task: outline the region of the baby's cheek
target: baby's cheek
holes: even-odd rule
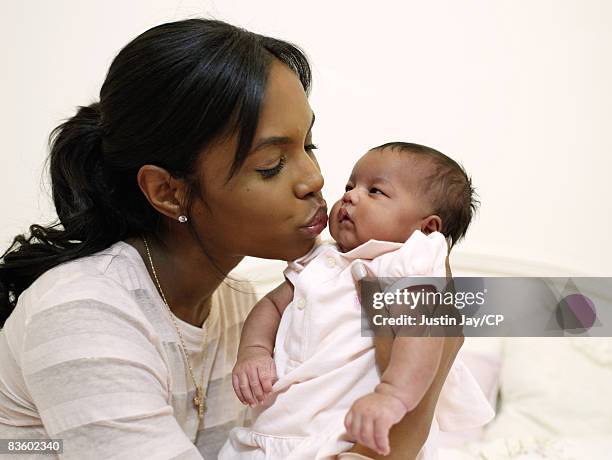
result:
[[[359,241],[360,244],[364,243],[372,239],[384,240],[384,235],[386,234],[386,230],[389,224],[385,220],[384,218],[374,218],[370,215],[360,216],[359,224],[355,228],[356,237]]]
[[[334,240],[337,240],[338,234],[337,236],[338,231],[338,227],[337,223],[333,220],[332,219],[330,214],[329,226],[329,230],[331,235]]]
[[[340,205],[340,201],[337,201],[332,207],[329,216],[329,230],[332,238],[337,239],[336,236],[338,232],[338,220],[337,216]]]
[[[367,225],[365,225],[359,229],[359,233],[360,239],[367,241],[370,239],[374,239],[382,241],[393,241],[402,242],[406,240],[403,237],[405,231],[398,219],[393,217],[393,213],[389,213],[384,215],[379,215],[374,219],[368,219]]]

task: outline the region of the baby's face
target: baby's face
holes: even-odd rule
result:
[[[429,169],[424,163],[416,160],[413,155],[388,149],[369,151],[356,163],[346,186],[346,194],[333,205],[329,220],[331,234],[343,251],[348,251],[372,239],[397,242],[405,242],[415,229],[420,229],[424,218],[431,214],[428,203],[418,195],[418,185]]]

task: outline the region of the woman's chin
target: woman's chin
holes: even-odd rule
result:
[[[311,239],[298,241],[291,245],[287,246],[282,246],[277,243],[269,245],[267,248],[263,248],[255,253],[251,254],[251,256],[259,258],[275,260],[280,260],[289,262],[300,258],[308,253],[314,246],[317,239],[313,238]]]
[[[299,247],[299,250],[293,251],[292,252],[292,256],[288,258],[284,259],[289,261],[297,259],[305,255],[312,250],[315,245],[316,241],[316,238],[312,238],[314,239],[304,241]]]

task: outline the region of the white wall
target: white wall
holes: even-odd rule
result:
[[[57,0],[52,1],[3,0],[0,26],[1,53],[0,92],[0,243],[3,250],[15,233],[23,231],[30,223],[44,221],[52,216],[48,187],[41,185],[48,133],[64,118],[73,115],[75,105],[85,105],[95,100],[109,64],[118,50],[137,34],[158,23],[200,15],[217,17],[259,32],[293,41],[303,47],[312,60],[315,76],[311,103],[318,117],[314,135],[326,181],[325,195],[330,203],[338,197],[354,161],[370,147],[391,140],[413,141],[433,146],[462,162],[471,174],[483,204],[467,240],[458,249],[459,257],[512,258],[551,265],[569,274],[612,275],[609,262],[612,257],[608,236],[612,234],[611,184],[612,122],[612,1],[570,0],[474,1],[458,0],[383,2],[325,1],[197,1],[159,0],[103,1]]]

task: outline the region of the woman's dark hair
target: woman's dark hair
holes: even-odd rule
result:
[[[142,165],[150,164],[162,167],[175,177],[185,179],[194,191],[198,185],[195,172],[197,156],[213,141],[229,133],[237,133],[238,144],[228,179],[234,175],[243,163],[252,144],[271,63],[277,58],[297,74],[306,92],[310,89],[311,71],[307,58],[297,47],[286,42],[256,34],[217,20],[191,19],[157,26],[141,34],[120,51],[112,63],[100,92],[100,101],[78,109],[77,114],[51,132],[49,161],[53,199],[59,221],[49,226],[30,225],[30,236],[18,235],[0,259],[0,325],[4,323],[14,308],[20,294],[45,271],[61,263],[97,252],[122,239],[157,231],[163,218],[148,202],[136,183],[136,175]]]

